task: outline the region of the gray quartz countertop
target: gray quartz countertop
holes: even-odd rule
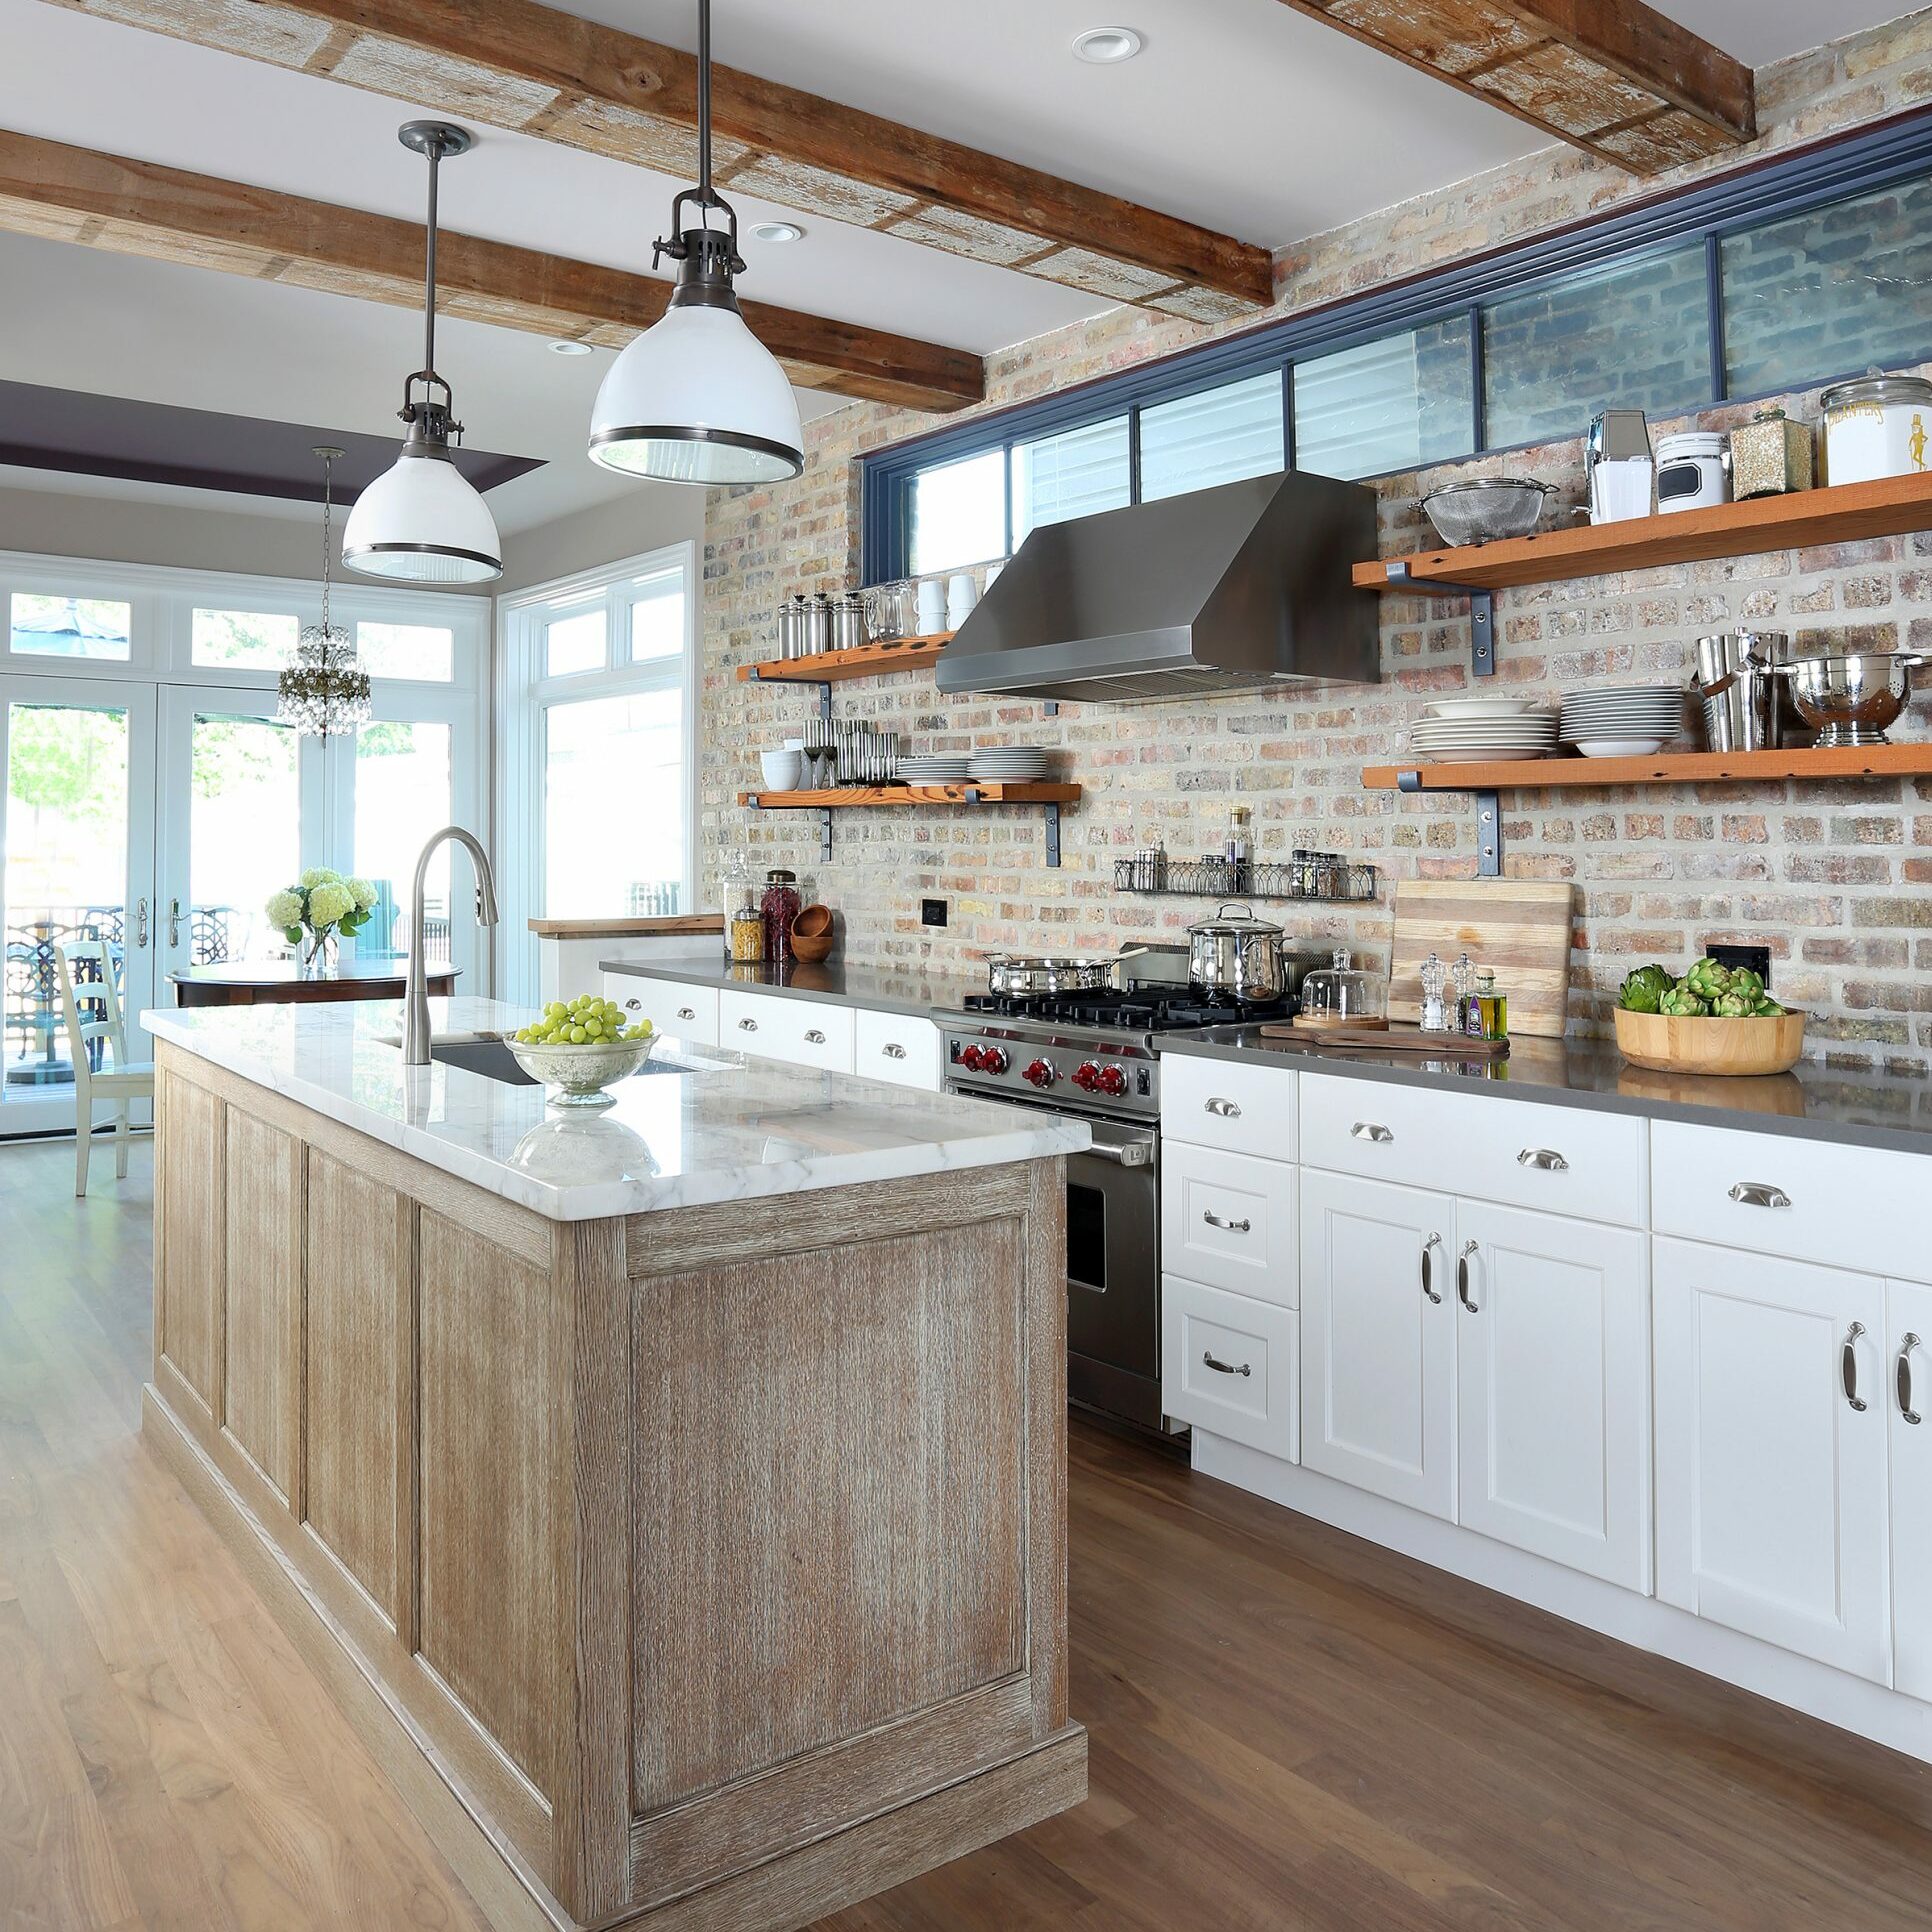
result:
[[[849,965],[833,960],[817,964],[751,965],[728,962],[717,951],[680,957],[601,961],[600,971],[723,989],[735,988],[925,1017],[938,1010],[956,1010],[966,995],[986,991],[985,972],[946,974]]]
[[[1162,1053],[1208,1057],[1458,1092],[1469,1092],[1736,1129],[1932,1154],[1932,1078],[1804,1063],[1788,1074],[1759,1078],[1716,1078],[1654,1072],[1631,1066],[1607,1043],[1516,1038],[1506,1059],[1490,1061],[1435,1060],[1264,1038],[1255,1027],[1231,1027],[1161,1039]]]

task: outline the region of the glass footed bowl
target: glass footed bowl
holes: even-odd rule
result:
[[[579,1044],[524,1043],[506,1035],[503,1042],[524,1072],[550,1090],[550,1104],[557,1106],[606,1107],[615,1103],[605,1089],[634,1073],[656,1044],[654,1036],[613,1042],[589,1041]]]

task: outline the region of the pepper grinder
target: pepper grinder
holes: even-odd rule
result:
[[[1476,966],[1465,950],[1451,969],[1454,1020],[1447,1030],[1461,1033],[1467,1031],[1467,1009],[1475,994]]]
[[[1444,995],[1449,969],[1433,951],[1419,968],[1422,993],[1420,1030],[1427,1033],[1445,1033],[1450,1030],[1446,1015]]]

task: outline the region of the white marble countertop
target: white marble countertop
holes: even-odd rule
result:
[[[406,1069],[400,1053],[400,1002],[352,1002],[151,1011],[143,1022],[156,1038],[548,1218],[574,1221],[912,1176],[1080,1152],[1091,1138],[1085,1124],[1048,1114],[918,1090],[662,1039],[647,1070],[613,1087],[614,1105],[601,1111],[549,1107],[541,1087],[512,1085],[448,1064]],[[529,1011],[478,997],[430,1001],[435,1039],[455,1041],[509,1031],[529,1019]]]

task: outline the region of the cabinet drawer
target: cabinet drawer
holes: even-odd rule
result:
[[[1634,1117],[1328,1075],[1303,1074],[1300,1081],[1301,1160],[1307,1165],[1587,1219],[1641,1227],[1646,1219],[1646,1123]]]
[[[1932,1263],[1932,1158],[1907,1153],[1659,1121],[1652,1128],[1653,1225],[1657,1232],[1764,1254],[1813,1261],[1853,1271],[1923,1280]]]
[[[720,991],[672,982],[640,978],[634,975],[607,973],[603,977],[604,996],[614,1001],[624,1012],[628,1021],[648,1017],[655,1031],[699,1044],[718,1044]]]
[[[940,1086],[940,1035],[934,1023],[922,1018],[860,1009],[856,1015],[856,1047],[855,1070],[859,1075],[935,1092]]]
[[[1298,1304],[1294,1211],[1296,1171],[1285,1164],[1177,1143],[1163,1142],[1161,1265],[1187,1278],[1291,1308]]]
[[[1298,1456],[1297,1316],[1290,1310],[1168,1274],[1163,1279],[1162,1334],[1162,1406],[1170,1416],[1291,1463]]]
[[[1180,1054],[1165,1054],[1161,1060],[1162,1130],[1167,1139],[1290,1162],[1296,1158],[1296,1073],[1290,1070]]]
[[[850,1008],[784,997],[755,995],[729,988],[720,994],[720,1036],[722,1044],[750,1053],[833,1071],[851,1073],[855,1059],[856,1014]]]

